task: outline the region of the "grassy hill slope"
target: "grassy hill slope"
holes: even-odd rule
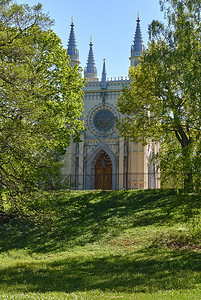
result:
[[[0,228],[0,299],[201,299],[201,195],[187,195],[171,190],[159,190],[129,191],[123,190],[110,192],[98,191],[91,191],[73,192],[65,191],[40,193],[31,205],[30,210],[34,210],[37,221],[19,220],[15,218],[7,220]]]

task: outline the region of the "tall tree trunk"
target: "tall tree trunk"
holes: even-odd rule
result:
[[[175,130],[175,133],[178,140],[182,148],[182,153],[184,164],[184,185],[184,189],[189,192],[193,190],[193,174],[192,167],[190,150],[190,146],[192,142],[192,138],[188,137],[183,128],[180,124],[177,126],[177,130]]]
[[[2,195],[2,186],[0,186],[0,225],[3,224],[4,209]]]

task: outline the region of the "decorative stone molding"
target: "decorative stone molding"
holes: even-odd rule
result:
[[[118,119],[118,113],[116,109],[113,106],[109,105],[99,105],[94,108],[93,108],[89,114],[87,122],[88,123],[88,127],[95,135],[102,136],[107,136],[112,134],[116,130],[115,125],[115,120],[116,116]]]
[[[100,141],[100,142],[94,150],[93,152],[87,160],[86,167],[86,174],[88,178],[92,178],[91,179],[88,183],[87,181],[87,189],[91,189],[94,188],[94,168],[97,157],[99,157],[100,152],[102,152],[104,151],[109,157],[111,161],[112,165],[112,171],[113,175],[112,182],[112,189],[116,189],[117,187],[117,175],[116,177],[117,171],[117,162],[115,157],[113,153],[110,149],[104,142],[101,138]]]

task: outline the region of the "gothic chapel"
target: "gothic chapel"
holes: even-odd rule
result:
[[[126,189],[135,189],[160,188],[160,182],[154,166],[150,161],[152,155],[158,151],[158,145],[151,144],[146,146],[129,141],[119,137],[115,125],[115,119],[119,117],[119,113],[116,106],[117,99],[121,93],[122,87],[129,84],[129,79],[120,78],[112,80],[106,79],[106,63],[104,59],[101,80],[97,79],[97,70],[95,65],[92,38],[89,45],[89,52],[86,66],[84,69],[84,76],[87,80],[84,89],[84,119],[86,131],[80,134],[82,142],[70,144],[64,158],[65,162],[65,166],[63,170],[64,176],[73,187],[77,189],[101,189],[105,190]],[[131,47],[130,65],[135,67],[144,49],[140,25],[140,20],[138,16],[133,45]],[[79,58],[79,52],[76,45],[73,20],[72,20],[67,52],[71,59],[70,63],[72,67],[76,64],[80,65]]]

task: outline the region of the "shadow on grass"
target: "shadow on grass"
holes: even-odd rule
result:
[[[41,198],[36,203],[35,209],[38,210],[39,215],[47,215],[46,222],[37,223],[26,221],[12,220],[8,223],[0,227],[0,250],[3,251],[14,249],[28,248],[31,252],[46,252],[58,250],[65,250],[77,246],[82,246],[88,243],[107,241],[116,237],[125,229],[151,225],[170,225],[176,222],[185,221],[192,217],[201,206],[201,202],[196,195],[190,195],[178,194],[173,190],[153,190],[131,191],[124,190],[107,192],[93,191],[78,193],[69,193],[64,191],[59,193],[47,193],[41,194]]]
[[[163,257],[149,251],[146,253],[137,253],[133,256],[107,255],[103,257],[94,257],[77,256],[73,258],[59,260],[55,257],[53,262],[47,262],[41,261],[24,265],[20,264],[11,268],[6,268],[0,273],[1,279],[1,285],[4,291],[12,289],[13,292],[38,292],[42,293],[47,292],[64,292],[69,293],[79,291],[88,291],[98,289],[104,291],[108,290],[119,292],[153,292],[172,289],[176,290],[194,288],[201,283],[201,278],[200,274],[201,266],[201,254],[191,253],[187,252],[179,253],[171,252]]]

